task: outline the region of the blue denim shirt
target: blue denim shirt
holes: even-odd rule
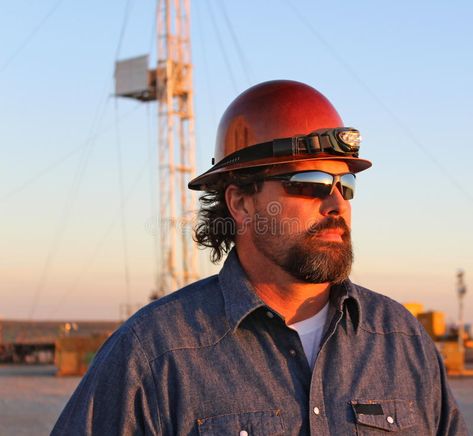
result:
[[[399,435],[467,435],[467,430],[447,384],[444,368],[435,346],[420,325],[401,305],[386,297],[355,285],[348,281],[331,289],[329,316],[314,370],[310,369],[297,333],[287,327],[283,319],[263,303],[251,288],[234,251],[229,256],[220,274],[200,281],[155,302],[140,310],[109,338],[97,355],[92,365],[63,411],[53,431],[52,435],[247,435],[371,435],[389,432]]]

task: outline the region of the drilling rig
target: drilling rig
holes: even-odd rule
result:
[[[190,26],[190,0],[158,0],[156,23],[157,51],[157,62],[155,68],[149,69],[149,56],[145,55],[116,62],[115,71],[115,96],[135,99],[147,103],[157,101],[157,115],[159,215],[156,220],[157,240],[159,255],[159,268],[155,278],[155,287],[150,298],[156,299],[197,279],[197,249],[191,237],[192,220],[196,207],[195,195],[187,187],[187,183],[195,174],[195,145]]]

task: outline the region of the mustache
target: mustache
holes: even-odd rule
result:
[[[313,236],[322,231],[332,229],[339,229],[343,230],[343,236],[350,236],[350,229],[346,223],[343,217],[334,218],[336,217],[327,217],[327,218],[311,225],[307,231],[307,235]]]

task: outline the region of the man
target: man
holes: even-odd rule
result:
[[[214,262],[230,252],[220,274],[193,284],[145,307],[131,318],[105,343],[60,417],[52,434],[261,435],[334,435],[395,433],[401,435],[464,435],[468,432],[447,384],[444,367],[435,346],[414,318],[397,302],[351,283],[348,278],[352,261],[350,234],[351,216],[350,201],[354,196],[355,174],[372,165],[358,156],[360,136],[357,130],[345,127],[335,109],[323,95],[307,85],[290,81],[274,81],[256,85],[239,96],[228,108],[219,124],[214,167],[190,182],[189,188],[205,191],[195,236],[197,243],[211,248]]]

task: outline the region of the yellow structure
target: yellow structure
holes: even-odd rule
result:
[[[436,342],[436,345],[440,352],[442,356],[447,372],[448,376],[457,376],[466,377],[464,376],[473,377],[473,369],[469,369],[465,367],[465,347],[464,347],[460,346],[459,341],[454,340],[452,341]],[[468,348],[468,345],[465,346]]]
[[[443,312],[435,311],[430,311],[417,314],[417,318],[431,337],[435,340],[437,338],[445,335],[446,329],[445,317]]]
[[[97,351],[109,336],[104,334],[92,336],[67,336],[56,339],[55,346],[55,365],[58,370],[57,375],[62,376],[82,376],[87,370]]]
[[[435,311],[424,312],[423,304],[413,302],[403,303],[403,306],[412,313],[423,326],[426,331],[434,341],[443,359],[447,372],[449,376],[473,376],[473,370],[465,369],[465,349],[459,345],[459,341],[450,340],[446,340],[446,327],[445,316],[443,312]],[[468,345],[473,345],[473,341],[466,340],[465,345],[468,349]]]
[[[417,317],[419,313],[425,312],[422,304],[421,303],[411,302],[408,302],[403,304],[403,306],[415,317]]]

